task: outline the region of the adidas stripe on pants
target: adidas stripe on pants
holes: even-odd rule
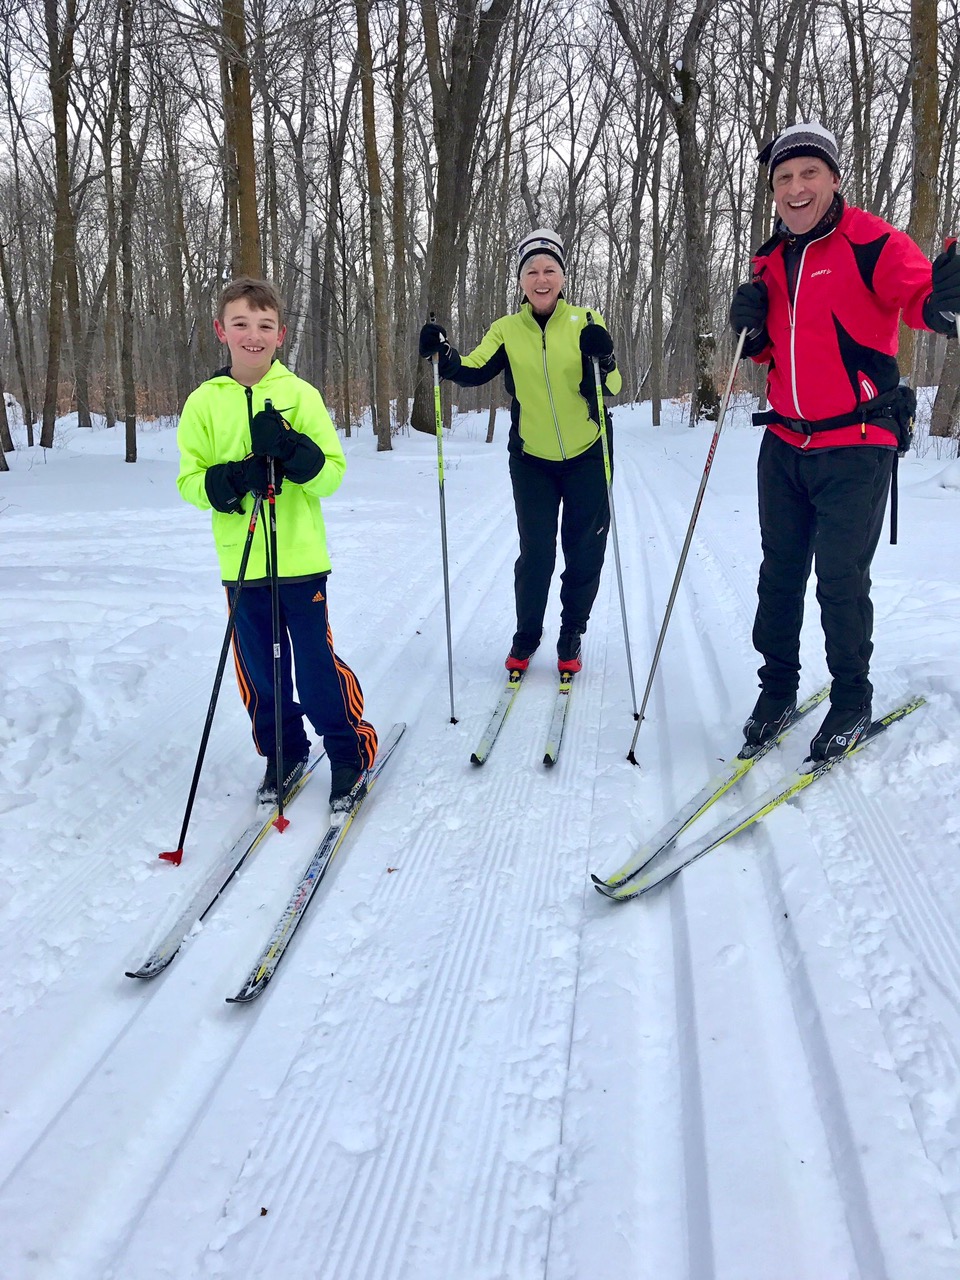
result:
[[[328,615],[326,574],[307,579],[280,582],[282,735],[284,762],[305,758],[309,745],[302,718],[306,716],[325,747],[332,767],[344,766],[359,770],[373,764],[378,741],[373,727],[363,719],[363,694],[355,673],[335,653]],[[245,584],[240,594],[233,644],[237,676],[241,695],[251,719],[254,741],[259,753],[268,758],[276,753],[275,733],[272,620],[270,584]],[[228,599],[232,603],[235,587],[228,586]],[[293,667],[296,672],[296,700],[294,696]]]

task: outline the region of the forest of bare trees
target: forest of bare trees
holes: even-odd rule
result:
[[[717,363],[729,359],[725,317],[732,288],[748,273],[750,249],[769,234],[770,200],[756,154],[779,127],[818,116],[840,138],[847,198],[905,227],[931,255],[960,222],[957,167],[960,131],[960,0],[459,0],[284,0],[226,0],[210,9],[194,0],[1,0],[0,71],[3,99],[0,183],[0,381],[22,404],[31,443],[53,444],[56,418],[70,410],[126,424],[126,457],[136,460],[136,420],[175,414],[190,388],[223,362],[210,320],[223,282],[241,271],[275,279],[289,309],[285,362],[321,388],[339,427],[349,433],[369,410],[381,449],[403,425],[433,429],[432,409],[416,358],[416,333],[433,310],[465,349],[517,298],[512,247],[531,225],[553,225],[569,247],[568,294],[602,309],[614,336],[627,399],[652,398],[658,423],[661,397],[684,397],[694,422],[716,406]],[[957,345],[922,335],[904,349],[916,382],[941,384],[933,430],[956,435],[960,365]],[[456,393],[464,408],[496,408],[498,386]],[[3,447],[13,443],[0,413]]]

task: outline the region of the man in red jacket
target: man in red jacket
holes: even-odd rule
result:
[[[759,746],[779,731],[795,709],[800,669],[799,646],[806,583],[815,558],[818,596],[832,682],[829,712],[811,744],[811,758],[820,761],[849,751],[870,723],[872,691],[869,675],[874,615],[870,598],[870,566],[880,535],[897,448],[907,448],[914,396],[901,382],[896,358],[899,317],[912,328],[956,334],[954,314],[960,310],[960,265],[955,244],[932,264],[909,237],[869,212],[846,205],[839,191],[841,177],[836,137],[816,122],[786,128],[762,153],[778,216],[773,237],[754,254],[752,281],[737,288],[729,316],[735,332],[747,330],[743,354],[768,367],[769,411],[753,417],[766,427],[757,462],[762,555],[753,643],[763,659],[760,696],[744,728],[747,746]]]

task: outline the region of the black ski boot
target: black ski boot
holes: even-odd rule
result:
[[[332,820],[343,822],[367,793],[368,769],[358,771],[352,766],[333,766],[331,770],[331,791],[329,799]]]
[[[557,647],[558,663],[558,671],[576,673],[582,670],[581,651],[581,631],[574,628],[562,628],[559,634]]]
[[[811,742],[809,759],[816,764],[834,759],[847,753],[861,737],[871,723],[872,707],[869,702],[857,708],[838,708],[831,706],[818,732]]]
[[[745,758],[780,733],[796,708],[796,694],[787,694],[777,695],[766,691],[762,691],[752,712],[743,727],[745,746],[741,754]]]
[[[264,776],[257,790],[256,796],[258,804],[273,806],[278,805],[279,795],[277,780],[277,764],[275,755],[268,758]],[[308,762],[309,756],[304,757],[288,766],[285,761],[284,767],[285,773],[284,796],[286,797],[291,787],[300,779]]]
[[[523,634],[517,633],[514,637],[510,651],[505,661],[505,666],[508,671],[527,671],[530,659],[539,646],[539,641],[532,642]]]

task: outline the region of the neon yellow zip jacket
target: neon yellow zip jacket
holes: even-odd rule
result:
[[[305,578],[331,570],[320,500],[338,489],[347,466],[342,446],[319,391],[275,361],[261,381],[249,389],[221,370],[188,396],[179,421],[177,439],[181,457],[177,485],[182,497],[200,510],[211,510],[213,531],[223,582],[236,582],[254,498],[244,499],[244,515],[213,510],[205,491],[205,471],[216,463],[241,460],[251,452],[250,421],[268,399],[294,429],[309,436],[325,454],[325,463],[317,475],[301,486],[285,478],[276,502],[278,573],[281,578]],[[245,580],[250,583],[267,578],[266,544],[267,503],[252,544]]]
[[[573,306],[561,297],[543,330],[525,301],[519,311],[495,320],[478,346],[462,358],[453,348],[439,358],[440,375],[461,385],[482,385],[503,371],[511,405],[510,451],[556,461],[580,456],[600,439],[592,363],[581,355],[578,335],[587,324],[587,308]],[[602,377],[604,394],[616,394],[622,386],[621,374],[614,368]],[[594,323],[605,325],[601,315],[590,309]]]

